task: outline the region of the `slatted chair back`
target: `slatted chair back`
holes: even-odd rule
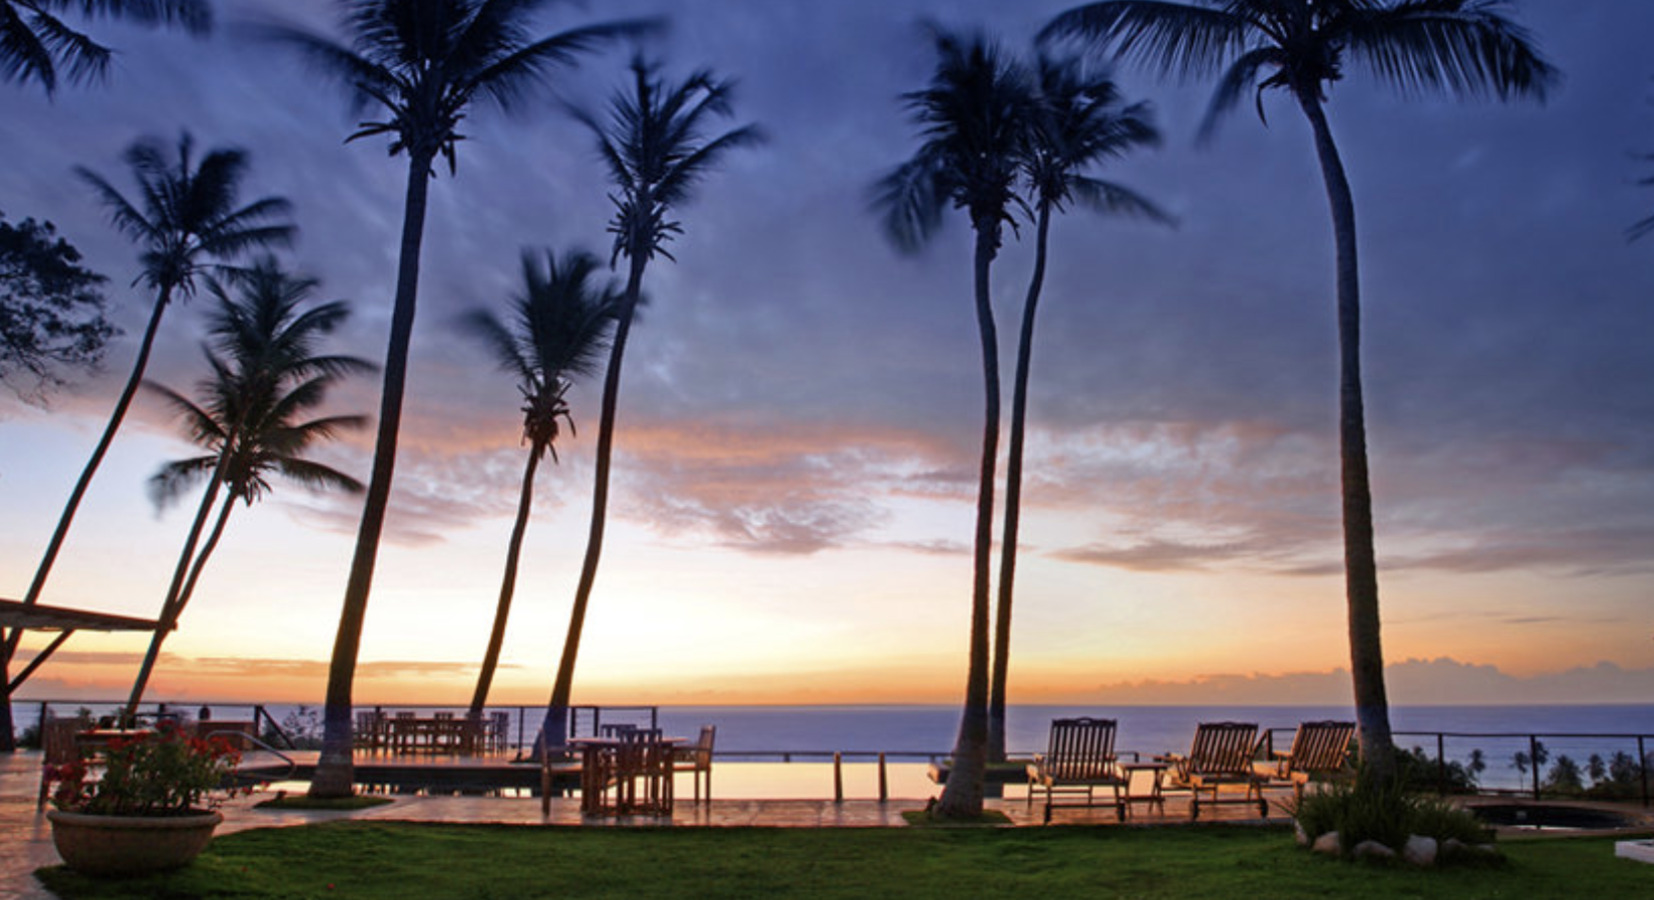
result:
[[[1289,764],[1292,771],[1311,773],[1318,772],[1335,772],[1344,768],[1350,744],[1356,729],[1355,723],[1333,721],[1301,722],[1294,737]]]
[[[1226,775],[1251,776],[1251,759],[1257,747],[1257,725],[1253,723],[1219,722],[1220,723],[1199,723],[1187,762],[1187,774],[1194,776],[1221,776]]]
[[[40,724],[40,737],[43,754],[42,765],[42,774],[36,808],[44,808],[57,768],[81,758],[81,750],[76,735],[89,727],[88,721],[78,718],[47,718]]]
[[[1056,780],[1084,782],[1108,778],[1115,772],[1114,744],[1117,720],[1083,717],[1068,719],[1056,719],[1052,723],[1049,739],[1049,747],[1044,761],[1045,771]]]

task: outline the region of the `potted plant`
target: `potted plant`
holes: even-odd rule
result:
[[[59,784],[53,795],[55,810],[48,813],[57,850],[69,868],[91,875],[127,875],[175,869],[188,863],[205,848],[222,816],[215,808],[223,797],[219,794],[239,761],[239,750],[222,737],[204,739],[184,733],[175,722],[163,721],[155,731],[111,739],[102,758],[103,777],[92,781],[85,761],[68,763],[53,773]]]

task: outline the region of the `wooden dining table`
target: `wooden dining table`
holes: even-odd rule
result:
[[[385,745],[394,752],[432,752],[473,753],[478,745],[487,723],[474,723],[466,717],[393,717],[384,720]]]
[[[619,733],[612,736],[572,738],[567,743],[581,752],[581,812],[588,814],[646,814],[671,815],[673,804],[673,758],[678,748],[689,743],[686,737],[646,737],[634,734]],[[612,803],[607,793],[611,787],[616,790]]]

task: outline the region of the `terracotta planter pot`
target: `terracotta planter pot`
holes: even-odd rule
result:
[[[217,811],[201,811],[182,816],[142,817],[96,815],[50,810],[48,817],[52,823],[54,843],[59,854],[70,869],[90,875],[105,876],[133,875],[177,869],[191,862],[210,842],[214,829],[224,818]]]

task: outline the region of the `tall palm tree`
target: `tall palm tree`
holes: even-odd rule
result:
[[[703,132],[711,118],[732,116],[732,83],[701,69],[675,85],[659,78],[656,66],[635,55],[630,65],[632,84],[611,98],[607,122],[577,109],[570,111],[593,132],[616,193],[610,194],[616,210],[607,229],[613,236],[611,267],[623,256],[628,262],[628,275],[611,344],[602,397],[595,465],[593,504],[587,545],[564,645],[536,751],[565,746],[569,702],[585,614],[596,577],[604,536],[610,467],[623,357],[629,333],[640,299],[645,268],[656,255],[676,261],[665,245],[683,231],[681,223],[671,218],[674,208],[690,200],[696,186],[730,150],[762,142],[762,133],[753,125],[739,127],[708,139]]]
[[[208,278],[207,285],[217,304],[210,318],[211,345],[205,353],[213,374],[200,384],[200,405],[165,387],[145,382],[182,416],[191,439],[209,450],[207,454],[166,464],[150,482],[156,506],[166,506],[203,477],[207,482],[157,620],[157,626],[128,701],[128,715],[136,712],[162,644],[190,599],[197,578],[219,540],[235,500],[251,505],[269,489],[268,474],[274,472],[312,488],[335,488],[358,494],[363,488],[355,479],[298,455],[313,443],[332,437],[339,429],[364,427],[364,416],[334,416],[300,422],[295,419],[324,402],[326,391],[343,377],[375,371],[374,365],[356,357],[318,354],[316,345],[349,317],[348,304],[337,301],[300,309],[320,283],[314,279],[290,275],[267,257],[234,279],[238,289],[233,295],[220,280]],[[196,548],[222,486],[228,489],[207,543],[197,552]]]
[[[947,204],[966,210],[974,233],[974,293],[983,367],[985,401],[974,544],[974,570],[966,693],[949,776],[934,813],[941,818],[973,818],[981,815],[986,767],[989,687],[990,572],[996,459],[1000,416],[1000,380],[996,330],[991,303],[990,268],[1001,246],[1003,227],[1022,204],[1016,194],[1019,156],[1033,115],[1034,93],[1027,71],[981,35],[961,37],[932,26],[938,62],[927,88],[902,95],[924,142],[912,157],[875,186],[874,205],[883,217],[887,233],[901,251],[915,252],[935,233]]]
[[[193,139],[185,132],[179,139],[174,156],[156,139],[141,139],[128,147],[123,157],[141,189],[136,203],[128,200],[106,180],[85,167],[75,170],[107,206],[114,227],[140,246],[141,280],[157,294],[131,373],[102,434],[71,493],[23,601],[26,605],[37,602],[85,493],[124,418],[141,382],[164,313],[175,296],[192,296],[196,277],[219,261],[233,259],[248,252],[290,241],[295,228],[284,220],[290,208],[285,198],[265,197],[244,206],[238,205],[241,182],[248,168],[247,152],[236,148],[213,149],[195,164]],[[7,701],[0,704],[0,740],[10,740],[9,683],[0,679]],[[0,655],[0,677],[16,648],[20,632],[14,629]]]
[[[1385,688],[1360,363],[1360,307],[1355,213],[1352,193],[1326,116],[1327,86],[1342,78],[1347,58],[1405,95],[1436,93],[1460,98],[1482,96],[1544,98],[1559,73],[1539,55],[1529,34],[1506,15],[1505,0],[1114,0],[1077,7],[1057,16],[1042,34],[1089,38],[1094,48],[1157,68],[1162,75],[1204,76],[1223,70],[1201,132],[1209,136],[1217,119],[1252,93],[1262,114],[1262,93],[1281,88],[1292,97],[1310,124],[1328,197],[1336,245],[1338,342],[1340,351],[1339,420],[1345,570],[1354,699],[1362,759],[1377,785],[1391,781],[1395,767]]]
[[[381,106],[386,119],[364,123],[349,139],[388,135],[392,154],[407,154],[408,166],[399,261],[372,469],[332,658],[324,710],[323,748],[309,794],[320,799],[352,794],[352,690],[362,627],[393,476],[418,286],[418,271],[430,180],[439,154],[454,173],[460,120],[479,102],[510,111],[545,84],[554,70],[573,65],[579,56],[616,37],[646,31],[652,23],[633,21],[584,26],[537,39],[531,36],[532,19],[554,0],[339,0],[349,44],[291,26],[269,26],[265,35],[296,50],[322,73],[345,85],[356,109]]]
[[[196,36],[209,32],[212,22],[209,0],[12,0],[0,0],[0,77],[7,81],[38,81],[49,95],[55,92],[61,71],[70,82],[82,82],[104,77],[113,51],[67,24],[59,15],[72,10],[89,19],[104,16],[147,25],[179,25]]]
[[[500,655],[515,585],[522,543],[532,507],[534,481],[538,466],[548,452],[557,461],[555,443],[564,422],[573,434],[574,427],[566,397],[575,376],[591,376],[598,369],[608,330],[620,309],[621,295],[612,284],[594,284],[601,262],[593,255],[580,251],[568,252],[561,262],[548,250],[543,272],[530,252],[522,254],[523,290],[512,300],[510,325],[501,322],[490,310],[473,309],[460,320],[461,326],[488,347],[498,367],[516,376],[523,399],[523,438],[529,450],[493,625],[469,711],[474,720],[482,715]]]
[[[1023,307],[1014,380],[1005,487],[1005,500],[989,703],[988,757],[991,762],[1004,762],[1009,650],[1020,520],[1020,507],[1028,392],[1036,315],[1047,265],[1049,230],[1053,213],[1063,212],[1071,205],[1083,205],[1101,213],[1138,216],[1169,224],[1172,218],[1153,203],[1127,187],[1085,174],[1094,165],[1120,158],[1138,148],[1158,145],[1160,137],[1146,103],[1122,106],[1119,90],[1107,74],[1086,71],[1078,59],[1039,54],[1034,65],[1038,98],[1020,157],[1024,190],[1032,207],[1035,227],[1035,261]]]

